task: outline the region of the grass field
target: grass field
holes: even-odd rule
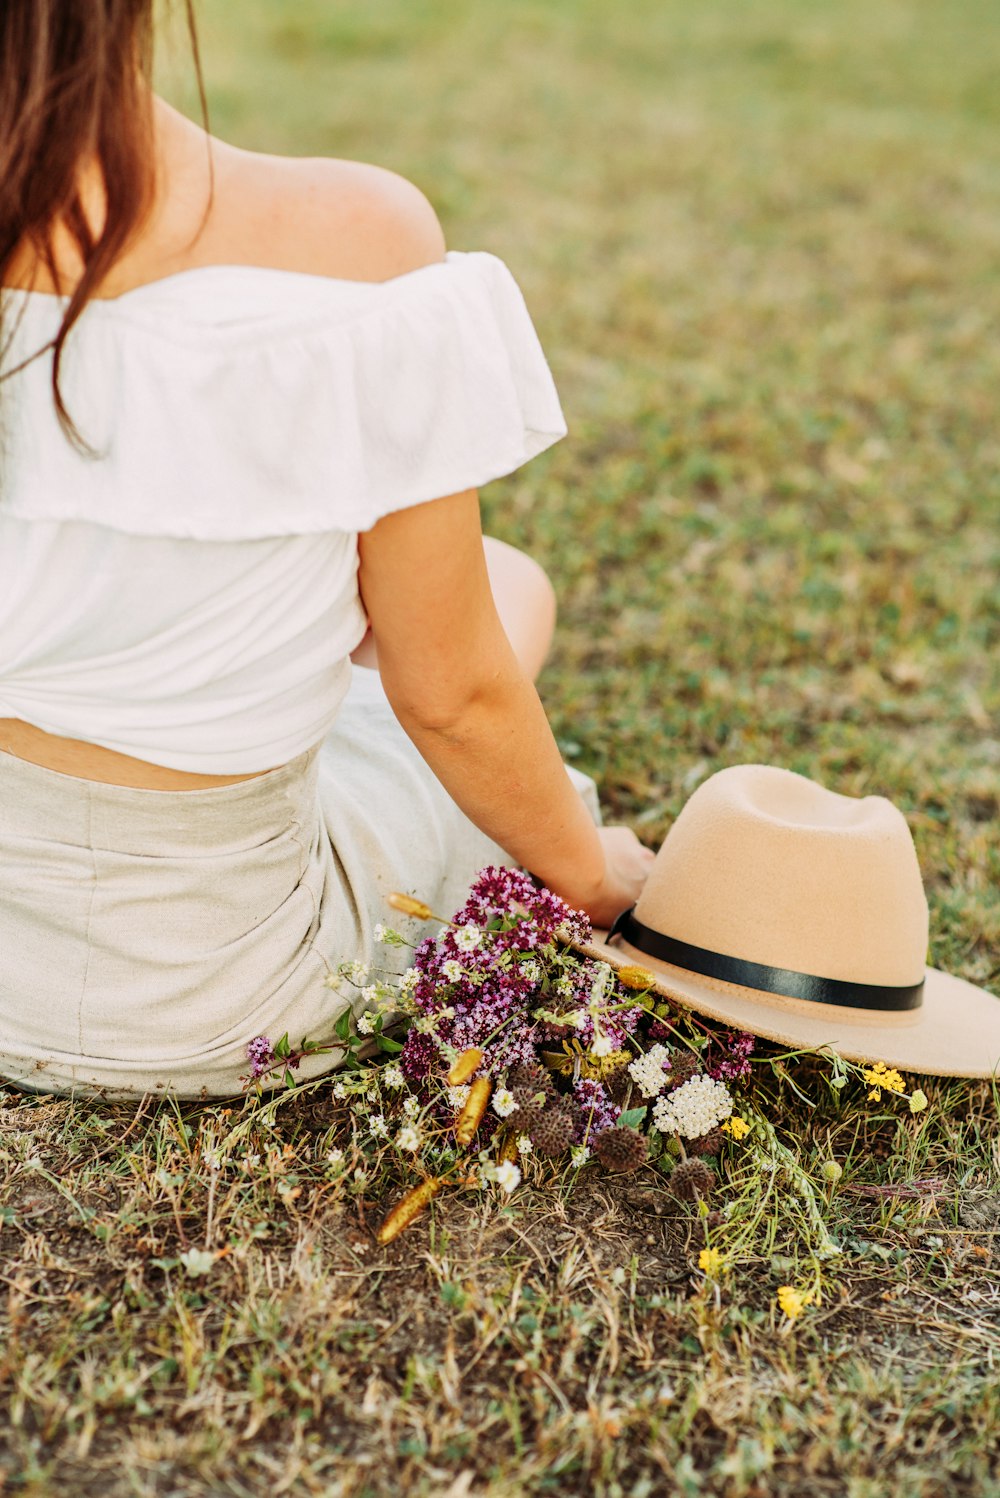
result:
[[[369,159],[413,177],[436,206],[453,249],[489,248],[507,261],[523,288],[563,398],[570,439],[482,495],[489,530],[530,549],[551,569],[562,603],[559,643],[541,688],[566,756],[599,777],[608,811],[655,845],[695,785],[722,765],[761,760],[804,772],[847,794],[887,793],[912,826],[932,907],[932,961],[1000,994],[1000,14],[987,0],[757,1],[443,0],[203,0],[203,48],[215,130],[254,149]],[[0,1361],[0,1492],[153,1498],[260,1494],[607,1495],[898,1498],[1000,1495],[1000,1150],[996,1091],[984,1085],[925,1081],[930,1107],[921,1115],[836,1098],[807,1065],[800,1098],[779,1072],[762,1081],[775,1124],[811,1170],[835,1159],[845,1171],[823,1200],[842,1255],[822,1266],[823,1301],[792,1324],[775,1309],[774,1291],[805,1264],[780,1190],[762,1210],[759,1183],[727,1164],[717,1197],[747,1241],[718,1286],[696,1271],[701,1222],[658,1178],[552,1177],[536,1165],[510,1202],[456,1194],[385,1251],[370,1234],[407,1179],[388,1159],[361,1184],[326,1162],[346,1127],[327,1090],[261,1105],[126,1107],[0,1094],[0,1274],[6,1302]],[[182,51],[164,76],[175,98],[191,105]]]

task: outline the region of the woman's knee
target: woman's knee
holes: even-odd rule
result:
[[[538,674],[548,653],[555,627],[557,607],[555,591],[546,571],[533,557],[506,543],[487,536],[484,544],[490,580],[498,613],[513,647],[525,670],[534,677]]]

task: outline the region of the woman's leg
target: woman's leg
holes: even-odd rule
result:
[[[555,626],[556,604],[554,590],[543,568],[523,551],[491,537],[485,537],[484,548],[491,585],[498,614],[517,657],[526,673],[533,679],[537,678],[548,654]],[[351,655],[355,664],[377,669],[377,655],[371,631]]]

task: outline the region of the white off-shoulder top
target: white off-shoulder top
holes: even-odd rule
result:
[[[87,307],[67,342],[62,386],[70,414],[96,457],[78,452],[59,426],[52,397],[50,352],[17,368],[53,340],[64,303],[53,295],[5,290],[3,371],[18,370],[0,384],[0,715],[182,771],[221,775],[259,772],[289,760],[325,737],[351,680],[349,654],[367,629],[357,586],[357,535],[393,511],[473,487],[510,472],[567,433],[552,377],[518,285],[504,263],[490,253],[450,251],[444,260],[382,283],[346,281],[267,268],[220,266],[191,269]]]

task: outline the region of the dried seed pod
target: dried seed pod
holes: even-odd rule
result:
[[[420,920],[429,920],[433,918],[433,912],[427,904],[403,893],[393,892],[387,897],[387,902],[390,907],[400,912]]]
[[[667,1089],[672,1089],[685,1083],[699,1072],[700,1064],[698,1058],[688,1051],[678,1050],[671,1053],[671,1066],[667,1076]]]
[[[715,1184],[715,1174],[701,1159],[689,1159],[676,1165],[669,1179],[670,1190],[679,1198],[691,1200],[709,1197]]]
[[[378,1243],[383,1246],[392,1241],[405,1230],[440,1190],[444,1182],[442,1177],[432,1177],[408,1192],[384,1220],[376,1235]]]
[[[613,1071],[603,1079],[606,1090],[613,1101],[621,1105],[625,1103],[634,1089],[633,1081],[626,1067],[620,1067]]]
[[[519,1087],[510,1090],[517,1105],[516,1115],[517,1123],[521,1132],[528,1132],[540,1119],[545,1106],[550,1099],[538,1088]]]
[[[724,1136],[721,1130],[717,1128],[687,1144],[688,1152],[696,1156],[719,1155],[724,1141]]]
[[[529,1131],[534,1147],[540,1154],[553,1158],[563,1153],[569,1146],[578,1121],[578,1111],[566,1099],[549,1104],[532,1124]]]
[[[610,1126],[596,1135],[593,1142],[595,1154],[606,1170],[617,1173],[627,1173],[637,1170],[646,1161],[648,1153],[648,1139],[637,1130],[628,1126]]]
[[[485,1113],[492,1090],[492,1083],[488,1077],[477,1077],[471,1085],[469,1095],[456,1120],[454,1128],[456,1142],[463,1147],[471,1143]]]
[[[529,1132],[534,1125],[538,1123],[547,1104],[558,1096],[549,1071],[544,1066],[519,1063],[508,1071],[508,1085],[517,1105],[516,1123],[520,1132]]]
[[[467,1082],[480,1067],[484,1059],[484,1053],[480,1048],[472,1047],[462,1052],[452,1064],[445,1079],[448,1086],[459,1086]]]
[[[508,1071],[508,1084],[512,1091],[517,1088],[524,1088],[534,1092],[542,1091],[549,1097],[556,1097],[556,1090],[550,1073],[546,1067],[522,1062],[515,1065]]]

